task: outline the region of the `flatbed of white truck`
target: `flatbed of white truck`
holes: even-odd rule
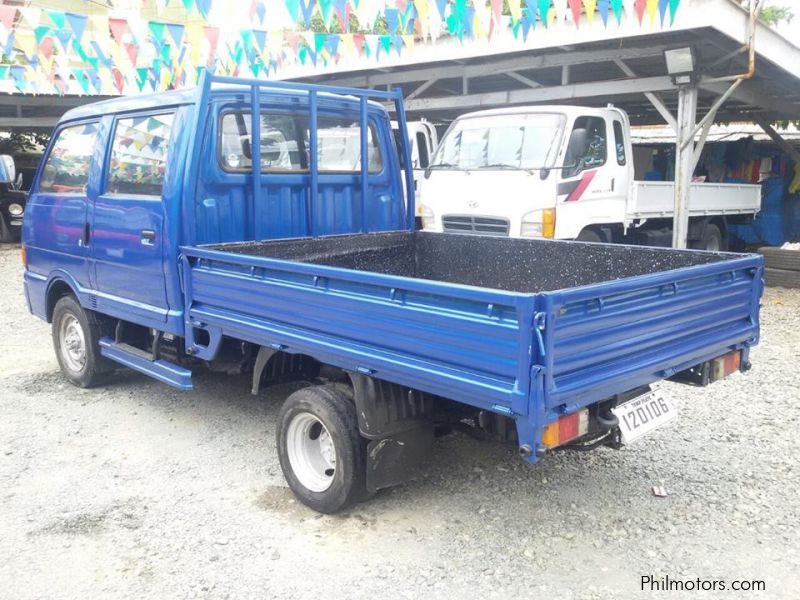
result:
[[[694,216],[755,214],[760,209],[761,199],[761,186],[756,184],[730,183],[712,183],[704,182],[691,184],[689,199],[689,215]],[[674,183],[658,181],[635,181],[627,203],[626,221],[671,217],[674,211]]]

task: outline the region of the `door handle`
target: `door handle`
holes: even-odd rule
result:
[[[140,241],[142,245],[150,246],[154,245],[155,240],[156,238],[156,234],[154,230],[150,229],[144,229],[139,233],[141,234]]]
[[[81,236],[78,241],[78,247],[87,247],[89,243],[90,237],[90,223],[84,223]]]

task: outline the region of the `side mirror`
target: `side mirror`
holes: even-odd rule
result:
[[[0,183],[14,183],[16,179],[16,172],[14,160],[10,155],[5,154],[0,156]]]
[[[577,128],[572,131],[568,144],[568,155],[575,161],[584,156],[588,149],[589,143],[589,137],[587,129],[583,128]]]

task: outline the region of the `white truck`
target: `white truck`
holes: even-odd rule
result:
[[[425,230],[517,237],[539,237],[599,242],[621,242],[655,246],[671,246],[674,183],[657,181],[635,181],[629,119],[624,111],[614,107],[539,106],[481,111],[457,117],[443,137],[418,186],[417,213]],[[699,249],[718,250],[727,248],[727,223],[751,219],[761,206],[761,187],[753,184],[692,183],[688,210],[690,214],[689,245]]]

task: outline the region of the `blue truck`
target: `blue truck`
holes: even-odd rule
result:
[[[400,153],[410,165],[401,91],[362,90],[202,75],[198,89],[109,100],[69,110],[58,123],[31,187],[23,226],[24,290],[31,313],[51,323],[55,353],[64,376],[77,386],[93,386],[121,364],[183,390],[191,390],[193,369],[216,366],[251,378],[253,394],[265,384],[288,381],[304,382],[283,403],[277,423],[277,451],[286,480],[298,499],[319,512],[335,512],[409,478],[429,457],[436,434],[460,428],[516,444],[522,458],[534,464],[556,448],[618,447],[674,417],[676,407],[652,384],[667,377],[701,385],[749,367],[749,350],[758,340],[763,267],[761,256],[572,242],[415,232],[413,174],[401,177]],[[401,135],[395,146],[386,103],[394,103]],[[569,144],[586,143],[580,131]]]

